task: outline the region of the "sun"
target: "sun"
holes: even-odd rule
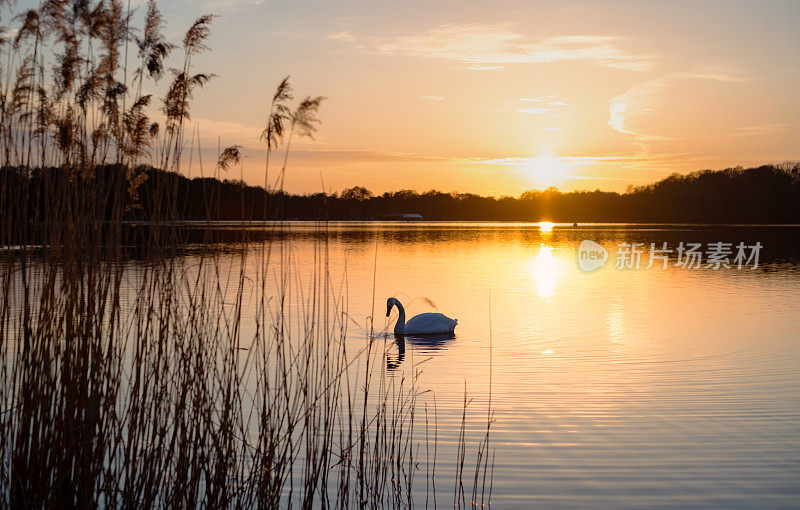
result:
[[[527,169],[527,174],[530,180],[537,188],[544,189],[554,186],[557,187],[562,184],[567,173],[567,167],[561,158],[554,156],[549,148],[542,150],[539,156],[530,160]]]

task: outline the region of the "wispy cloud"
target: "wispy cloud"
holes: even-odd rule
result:
[[[197,4],[207,10],[211,10],[216,13],[220,14],[240,11],[259,6],[265,3],[268,0],[200,0]],[[145,3],[143,0],[141,3]]]
[[[613,36],[577,35],[542,38],[530,38],[512,30],[506,25],[449,24],[437,27],[423,33],[390,38],[380,37],[346,38],[341,35],[331,34],[328,38],[349,40],[357,43],[360,48],[383,53],[447,60],[457,62],[464,68],[483,70],[498,69],[511,64],[555,63],[560,62],[585,62],[605,67],[637,71],[646,71],[652,67],[654,57],[646,55],[636,55],[619,47],[625,39]]]
[[[431,95],[421,95],[420,98],[423,99],[431,101],[443,101],[445,98],[441,96]]]
[[[535,106],[533,107],[527,106],[517,109],[517,112],[529,114],[542,114],[552,112],[554,107],[560,107],[567,106],[566,102],[558,99],[554,94],[550,96],[534,98],[520,98],[519,100],[523,102],[541,104],[546,106]]]
[[[434,163],[461,166],[482,165],[513,166],[524,166],[536,162],[539,158],[531,157],[480,155],[469,156],[451,155],[438,155],[364,149],[336,148],[320,148],[308,147],[295,149],[291,156],[297,160],[318,160],[334,166],[370,163]],[[614,154],[601,156],[561,156],[553,158],[560,162],[571,166],[594,165],[615,165],[640,161],[644,156],[636,154]]]
[[[517,109],[517,112],[521,113],[532,114],[542,114],[547,113],[551,111],[552,110],[548,108],[536,107],[533,107],[529,108],[523,108]]]
[[[781,123],[776,123],[772,124],[768,124],[745,126],[736,127],[735,131],[728,135],[732,137],[745,136],[759,136],[777,132],[784,131],[790,128],[789,124]]]
[[[347,31],[341,31],[332,33],[326,35],[326,37],[331,40],[334,40],[350,42],[355,42],[356,38],[351,32]]]
[[[345,166],[368,163],[446,163],[452,161],[452,157],[401,152],[366,149],[310,147],[293,149],[291,157],[296,160],[307,161],[316,161],[335,166],[343,165]]]
[[[664,89],[682,80],[708,80],[732,83],[746,81],[747,78],[735,75],[719,73],[694,73],[681,72],[672,73],[634,85],[623,93],[612,98],[609,102],[609,119],[606,123],[620,133],[634,135],[636,140],[642,141],[663,140],[662,136],[642,132],[629,126],[629,119],[635,112],[649,112],[653,110],[651,104]]]
[[[613,98],[609,101],[609,119],[606,123],[620,133],[635,135],[639,139],[652,139],[654,135],[648,135],[634,131],[627,125],[628,118],[634,110],[648,110],[642,105],[653,99],[655,95],[666,87],[669,82],[676,78],[672,75],[667,75],[635,85],[623,93]]]
[[[614,164],[625,163],[639,160],[640,157],[633,155],[609,155],[607,156],[555,156],[552,158],[560,163],[571,165],[583,165]],[[537,161],[538,157],[503,157],[499,158],[477,158],[469,159],[468,161],[479,164],[496,165],[509,165],[514,166],[523,165],[529,165]]]

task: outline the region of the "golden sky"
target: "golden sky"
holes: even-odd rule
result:
[[[297,95],[327,95],[320,113],[322,124],[315,141],[299,140],[290,156],[285,188],[292,192],[338,191],[357,184],[378,192],[405,188],[515,195],[532,188],[624,190],[626,186],[648,183],[672,173],[800,159],[800,30],[800,2],[792,1],[641,1],[619,2],[523,1],[327,1],[163,0],[160,4],[176,37],[199,12],[219,13],[210,42],[213,52],[196,59],[197,70],[220,75],[195,97],[192,120],[209,152],[219,143],[245,146],[244,180],[263,185],[264,157],[259,141],[269,97],[282,77],[290,74]]]

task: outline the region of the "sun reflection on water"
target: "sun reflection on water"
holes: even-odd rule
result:
[[[553,247],[542,244],[538,254],[532,261],[530,267],[530,271],[535,281],[538,295],[543,298],[548,298],[553,296],[559,275],[561,271],[560,262],[552,253]]]

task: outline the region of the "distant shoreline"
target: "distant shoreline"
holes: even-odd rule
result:
[[[516,197],[494,197],[463,193],[405,190],[376,195],[359,185],[341,192],[292,195],[284,191],[248,185],[241,181],[210,178],[189,178],[177,172],[168,172],[145,166],[134,168],[112,165],[95,168],[89,177],[77,176],[78,193],[92,183],[105,191],[97,207],[107,211],[113,210],[111,201],[122,200],[125,204],[125,212],[116,220],[158,224],[177,221],[205,223],[212,221],[240,222],[244,224],[269,221],[346,221],[403,223],[446,222],[492,222],[501,223],[554,222],[560,229],[587,223],[612,224],[703,225],[799,225],[800,219],[800,162],[786,165],[769,165],[748,169],[738,168],[673,175],[650,185],[629,188],[624,194],[599,190],[563,192],[555,188],[527,191]],[[44,205],[72,176],[62,168],[6,168],[4,174],[7,191],[12,195],[30,197],[25,213],[31,220],[41,216]],[[107,213],[102,219],[113,220]]]
[[[520,226],[534,228],[540,228],[540,221],[486,220],[434,220],[412,221],[360,219],[347,220],[305,219],[286,219],[282,220],[181,220],[170,222],[171,225],[196,227],[217,226],[233,227],[237,226],[244,227],[277,226],[284,224],[303,225],[346,225],[375,224],[391,226],[458,226],[462,225],[503,226]],[[563,230],[602,226],[612,227],[641,226],[673,227],[677,229],[683,227],[717,227],[774,228],[793,227],[800,228],[800,223],[680,223],[658,222],[593,222],[587,221],[576,225],[566,222],[553,222],[553,229]],[[123,225],[134,226],[151,226],[151,223],[144,220],[123,221]]]

